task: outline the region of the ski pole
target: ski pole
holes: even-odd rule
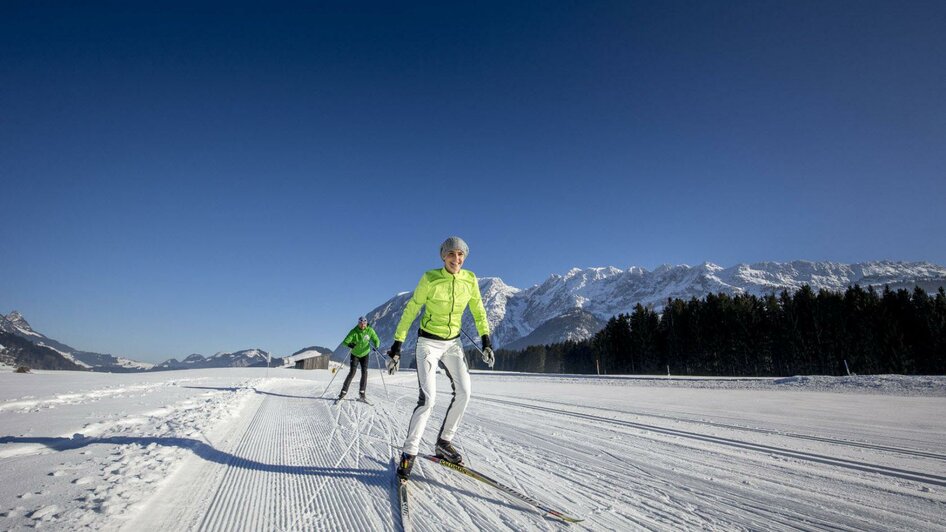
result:
[[[331,386],[340,371],[340,369],[333,374],[333,376],[329,383],[320,395],[319,398],[322,398]],[[351,350],[350,349],[348,354],[350,357],[351,351]],[[331,362],[331,358],[329,358],[329,363]]]
[[[380,353],[377,348],[371,347],[377,358],[379,365],[379,370],[384,388],[385,388],[386,397],[389,398],[389,394],[384,377],[383,376],[384,372],[382,367],[383,359]]]
[[[460,331],[464,334],[474,347],[481,355],[485,357],[485,355],[481,349],[476,345],[475,341],[464,329],[460,328]],[[492,369],[491,366],[490,369]]]

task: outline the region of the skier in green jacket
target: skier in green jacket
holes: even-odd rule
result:
[[[356,372],[356,363],[361,366],[360,400],[366,400],[367,370],[368,355],[372,346],[377,349],[381,344],[375,331],[369,326],[366,318],[362,316],[358,320],[358,325],[350,331],[342,343],[351,349],[350,366],[349,374],[345,380],[338,399],[343,399]]]
[[[469,251],[467,244],[459,237],[449,237],[441,246],[440,251],[443,267],[425,272],[405,308],[395,332],[393,345],[388,353],[391,358],[388,369],[395,372],[399,364],[401,345],[421,307],[426,308],[420,322],[415,354],[420,392],[418,403],[412,414],[397,473],[400,478],[405,480],[409,477],[427,421],[433,409],[436,397],[436,367],[441,364],[453,387],[453,398],[447,410],[435,448],[436,455],[449,462],[462,463],[462,456],[451,443],[470,398],[470,377],[460,338],[462,314],[468,305],[481,338],[483,360],[489,367],[493,367],[494,357],[489,336],[490,330],[477,279],[474,273],[461,269]]]

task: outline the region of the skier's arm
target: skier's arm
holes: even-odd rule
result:
[[[356,331],[352,330],[345,338],[342,343],[348,347],[350,348],[353,347],[351,344],[356,344]]]
[[[406,338],[408,329],[417,315],[420,309],[425,303],[427,298],[428,282],[425,273],[420,280],[412,296],[408,302],[404,310],[395,332],[394,339],[397,342],[403,342]]]
[[[489,325],[478,282],[474,274],[473,279],[472,296],[469,303],[469,307],[475,323],[478,332],[480,336],[488,336],[490,333]]]
[[[373,340],[374,344],[374,348],[376,349],[380,348],[380,341],[378,336],[374,330],[373,329],[369,329],[371,338]]]

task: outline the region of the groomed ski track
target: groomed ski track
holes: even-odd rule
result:
[[[419,460],[410,484],[413,530],[877,530],[944,530],[940,521],[946,510],[946,447],[937,435],[943,423],[927,418],[934,427],[920,427],[906,418],[898,428],[897,402],[910,403],[915,417],[931,414],[944,403],[942,398],[913,398],[798,392],[758,392],[754,391],[639,388],[483,373],[474,375],[474,396],[455,443],[462,449],[469,465],[563,512],[586,521],[568,526],[477,482]],[[408,419],[417,399],[416,378],[410,371],[386,377],[388,397],[375,369],[368,389],[373,406],[349,399],[332,406],[337,388],[320,397],[328,379],[256,378],[232,394],[251,394],[232,421],[205,435],[208,450],[188,456],[137,516],[121,528],[132,530],[401,530],[394,469]],[[433,443],[449,398],[449,383],[441,376],[438,399],[424,442]],[[745,393],[745,416],[738,414]]]

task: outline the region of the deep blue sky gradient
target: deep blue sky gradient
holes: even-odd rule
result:
[[[652,2],[340,3],[244,7],[233,3],[142,6],[126,2],[11,2],[0,3],[0,212],[5,220],[0,257],[0,313],[20,309],[38,330],[75,347],[151,361],[258,346],[283,356],[312,343],[334,347],[359,315],[414,285],[423,270],[440,266],[436,248],[447,235],[458,234],[470,243],[469,270],[524,288],[573,267],[785,261],[799,259],[851,262],[885,259],[946,263],[946,31],[946,2]]]

